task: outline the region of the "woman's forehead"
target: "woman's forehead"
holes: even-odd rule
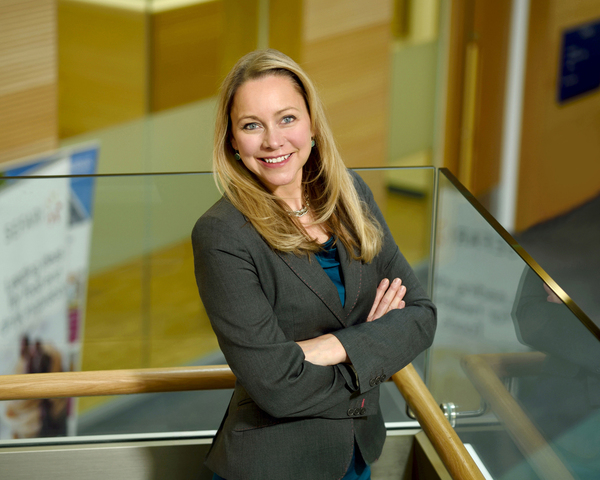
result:
[[[245,81],[238,89],[234,96],[231,107],[231,114],[235,116],[255,112],[274,113],[287,108],[295,108],[299,110],[306,109],[305,100],[298,90],[297,85],[288,77],[284,75],[269,75]]]

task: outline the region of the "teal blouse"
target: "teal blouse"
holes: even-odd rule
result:
[[[342,271],[340,267],[339,257],[336,244],[334,246],[334,237],[331,237],[327,242],[322,245],[323,250],[315,254],[317,260],[337,288],[342,306],[344,306],[345,300],[345,288],[342,276]]]

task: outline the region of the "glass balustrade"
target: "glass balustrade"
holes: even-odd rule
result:
[[[492,478],[592,478],[599,470],[600,330],[446,170],[427,168],[357,169],[372,189],[399,246],[438,305],[438,329],[433,347],[414,362],[462,439],[481,460]],[[225,363],[196,290],[189,233],[198,217],[220,197],[210,173],[128,174],[74,176],[60,155],[30,171],[9,171],[0,180],[0,221],[2,225],[2,270],[0,348],[2,374],[67,370],[103,370]],[[97,439],[200,435],[209,435],[218,427],[231,391],[201,391],[61,400],[1,402],[0,409],[0,439],[3,445]],[[418,424],[405,413],[405,403],[391,382],[384,384],[381,402],[388,428],[413,428]]]
[[[196,289],[190,235],[194,223],[220,196],[210,173],[126,174],[79,176],[70,175],[69,161],[75,156],[67,149],[64,154],[43,162],[32,171],[8,170],[0,185],[0,222],[11,237],[0,253],[7,266],[2,275],[2,324],[0,340],[3,374],[47,371],[132,369],[225,363]],[[150,435],[159,433],[216,431],[229,400],[231,391],[199,391],[46,401],[45,408],[56,412],[54,426],[43,425],[40,401],[1,402],[0,438],[3,443],[40,436]],[[400,247],[426,287],[429,282],[435,172],[433,168],[360,169],[360,173],[371,187]],[[392,382],[384,385],[381,403],[390,429],[418,425],[406,415],[404,402]],[[425,356],[414,363],[424,372]],[[36,366],[44,356],[46,366]]]
[[[433,299],[439,309],[438,328],[428,367],[430,374],[429,387],[437,400],[446,405],[461,439],[475,450],[494,479],[580,479],[597,478],[600,467],[600,358],[599,329],[478,204],[447,171],[441,171],[439,182],[433,286]]]

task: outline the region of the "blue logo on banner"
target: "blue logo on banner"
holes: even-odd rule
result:
[[[48,157],[32,160],[0,173],[0,185],[4,183],[8,184],[13,183],[21,176],[36,175],[37,170],[63,158],[66,151],[70,159],[70,170],[69,175],[73,175],[70,179],[71,192],[70,197],[70,224],[74,224],[91,218],[93,204],[95,180],[93,176],[96,172],[99,150],[98,145],[80,145],[82,146],[71,147],[53,154]]]

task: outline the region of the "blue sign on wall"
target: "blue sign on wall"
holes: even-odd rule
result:
[[[564,32],[563,39],[561,62],[561,68],[558,85],[558,99],[561,103],[572,98],[596,89],[600,87],[600,22],[582,25]]]

